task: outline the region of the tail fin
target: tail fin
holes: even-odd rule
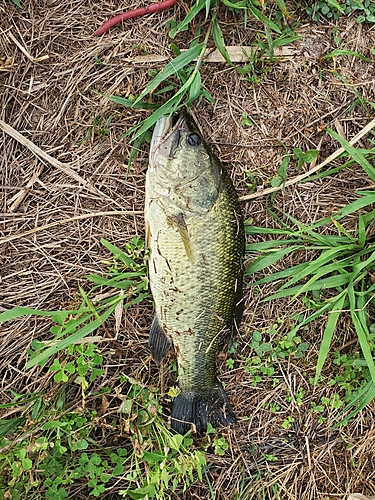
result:
[[[180,434],[184,434],[190,430],[193,424],[197,433],[202,433],[206,430],[208,421],[214,427],[225,427],[235,424],[236,420],[228,398],[221,384],[218,381],[213,389],[202,392],[181,392],[174,401],[172,410],[171,421],[172,428]]]

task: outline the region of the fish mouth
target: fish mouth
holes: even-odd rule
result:
[[[181,114],[167,115],[162,116],[156,123],[153,134],[150,147],[150,156],[151,164],[154,164],[158,155],[168,158],[173,158],[174,154],[177,149],[180,142],[181,134],[182,131],[186,131],[186,118],[185,113],[179,113]]]

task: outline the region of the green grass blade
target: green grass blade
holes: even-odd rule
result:
[[[122,263],[129,267],[134,267],[137,265],[133,259],[131,258],[123,251],[115,245],[111,243],[104,238],[101,238],[100,243],[108,250],[113,254],[114,259],[120,259]]]
[[[336,289],[341,286],[345,285],[349,283],[351,279],[351,275],[349,274],[329,277],[322,280],[318,280],[312,283],[304,292],[322,290],[332,289]],[[281,290],[262,300],[264,302],[280,298],[291,297],[299,296],[302,285],[297,285],[292,287]]]
[[[337,140],[341,145],[348,153],[365,171],[372,181],[375,181],[375,169],[369,162],[366,158],[361,149],[351,146],[348,141],[347,141],[342,137],[331,129],[327,128],[327,132],[336,140]]]
[[[28,369],[38,364],[42,365],[47,362],[49,358],[53,356],[58,352],[72,345],[91,333],[101,326],[104,321],[112,314],[115,309],[117,304],[123,297],[117,297],[115,302],[108,310],[103,313],[101,317],[101,322],[97,319],[89,323],[78,330],[73,334],[68,337],[61,340],[55,343],[36,356],[31,359],[27,362],[26,367]]]
[[[199,57],[201,51],[205,49],[205,43],[201,43],[194,46],[183,52],[169,63],[165,67],[165,68],[156,75],[146,87],[144,91],[138,96],[134,102],[134,106],[138,103],[148,94],[156,89],[160,84],[171,76],[176,74],[180,70],[189,64],[195,59]]]
[[[285,256],[299,249],[304,248],[304,247],[300,245],[298,246],[294,246],[281,249],[278,251],[266,254],[259,257],[246,268],[245,275],[254,273],[271,266],[277,262]]]
[[[223,36],[222,31],[217,21],[216,16],[216,12],[215,12],[212,18],[212,33],[215,44],[217,48],[226,61],[229,65],[233,66],[233,64],[231,60],[230,59],[224,40]]]
[[[350,274],[342,268],[341,269],[338,267],[338,263],[334,263],[322,267],[314,272],[310,273],[312,276],[306,283],[302,285],[300,291],[292,298],[295,299],[299,295],[308,291],[312,289],[312,285],[316,282],[320,281],[324,282],[327,280],[320,280],[320,278],[329,274],[334,273],[333,279],[334,277],[336,282],[337,273],[340,273],[348,278],[348,283],[351,278]]]
[[[258,20],[263,23],[269,28],[279,34],[283,34],[282,33],[279,27],[272,21],[267,17],[258,9],[253,5],[250,3],[248,3],[248,9],[251,14]]]
[[[251,224],[245,222],[245,228],[246,234],[257,234],[255,235],[262,234],[281,235],[285,235],[292,236],[294,232],[290,229],[279,229],[265,228],[251,225]]]
[[[65,311],[45,311],[24,307],[15,307],[4,312],[0,313],[0,323],[21,317],[27,315],[34,315],[41,316],[52,317],[57,314],[61,314],[66,317],[76,312],[75,310]]]
[[[344,408],[340,414],[341,415],[347,411],[352,407],[355,406],[351,413],[342,420],[333,426],[333,429],[343,424],[347,424],[351,418],[358,414],[361,410],[367,406],[375,397],[375,386],[372,380],[367,383],[365,387],[363,387],[348,405]]]
[[[286,240],[271,240],[260,242],[249,244],[246,245],[246,252],[262,252],[262,251],[274,248],[279,248],[279,247],[284,245],[296,243],[296,240],[292,239],[288,239]]]
[[[330,311],[328,321],[327,321],[319,351],[318,359],[316,368],[315,383],[316,384],[321,373],[324,364],[326,360],[328,355],[333,334],[336,328],[337,322],[347,299],[347,293],[345,289],[342,293],[338,295],[336,299],[332,304],[332,310]]]
[[[361,198],[350,203],[344,207],[340,209],[337,213],[332,216],[335,220],[340,220],[342,218],[352,214],[359,211],[367,206],[372,205],[375,201],[375,192],[371,191],[358,191],[357,194],[361,195]],[[319,220],[309,226],[311,230],[312,229],[316,229],[323,226],[331,223],[332,221],[330,217],[328,217]]]
[[[197,0],[197,2],[191,7],[190,8],[188,15],[184,18],[182,22],[180,23],[174,28],[169,31],[169,35],[173,40],[178,33],[187,29],[189,24],[194,17],[204,8],[206,8],[206,0]],[[207,10],[206,13],[207,15]]]
[[[268,283],[274,281],[287,278],[291,276],[294,276],[295,273],[299,272],[299,270],[304,268],[306,265],[306,263],[302,263],[295,266],[277,272],[264,277],[251,283],[250,282],[250,286]]]
[[[15,432],[18,427],[18,426],[22,424],[26,421],[26,417],[17,417],[19,418],[7,419],[1,419],[0,422],[0,437],[3,437],[10,432]]]
[[[375,386],[375,365],[373,356],[367,340],[369,333],[368,326],[362,322],[358,312],[361,309],[362,301],[358,303],[356,299],[356,294],[352,283],[349,283],[348,288],[348,292],[351,316],[357,335],[361,348],[362,352],[367,363],[368,368],[370,372],[372,380]]]
[[[229,0],[221,0],[224,5],[232,9],[237,10],[246,10],[247,6],[247,0],[244,0],[234,3]]]
[[[346,56],[346,55],[358,57],[360,59],[367,62],[373,62],[372,60],[361,54],[357,52],[351,50],[345,49],[341,49],[337,48],[328,54],[324,56],[323,55],[323,59],[327,59],[334,58],[341,56]]]
[[[285,286],[289,286],[299,281],[309,275],[313,275],[326,264],[330,262],[345,251],[346,251],[346,246],[341,246],[339,247],[335,247],[325,251],[316,259],[310,263],[306,263],[305,268],[296,274],[294,276]],[[332,268],[328,272],[334,271],[335,269],[334,264],[331,264]]]

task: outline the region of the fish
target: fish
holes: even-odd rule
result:
[[[238,196],[228,173],[206,143],[196,123],[186,110],[175,115],[164,115],[156,123],[151,142],[145,189],[145,219],[146,245],[149,251],[148,263],[149,281],[155,307],[155,315],[151,325],[148,344],[153,360],[159,365],[173,345],[177,356],[179,393],[173,402],[171,414],[171,426],[177,433],[185,434],[190,430],[199,434],[204,433],[209,422],[214,428],[234,425],[236,421],[234,413],[227,395],[216,374],[216,359],[217,353],[238,328],[243,308],[243,267],[245,244],[244,226]]]

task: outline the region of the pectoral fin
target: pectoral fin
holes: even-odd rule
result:
[[[171,346],[171,342],[164,332],[162,328],[159,323],[157,316],[155,314],[150,330],[149,336],[149,340],[148,344],[150,349],[153,360],[158,364],[163,360]]]
[[[192,263],[195,261],[194,251],[191,240],[189,235],[188,230],[183,214],[180,214],[176,216],[170,216],[168,219],[171,225],[176,228],[181,237],[187,256]]]

